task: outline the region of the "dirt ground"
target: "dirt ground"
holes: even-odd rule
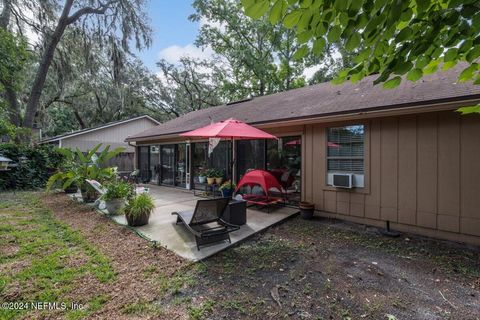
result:
[[[95,319],[355,319],[480,319],[480,249],[408,235],[392,238],[383,237],[373,228],[317,218],[308,222],[296,217],[210,259],[191,265],[166,249],[154,247],[131,231],[112,222],[84,205],[74,203],[63,194],[41,195],[41,204],[52,212],[52,216],[80,233],[85,240],[107,258],[115,275],[111,280],[102,283],[89,273],[75,280],[65,294],[99,305],[85,317]],[[88,249],[85,254],[70,255],[63,263],[68,267],[82,265],[87,261]],[[16,250],[10,238],[3,247],[0,242],[1,255],[15,255]],[[12,266],[29,264],[26,260],[10,258],[6,260]],[[72,318],[61,314],[52,314],[51,318]],[[22,316],[29,320],[36,313],[30,313]],[[21,293],[16,299],[28,297],[27,293]],[[0,286],[0,300],[6,297]],[[1,235],[8,240],[8,234]]]

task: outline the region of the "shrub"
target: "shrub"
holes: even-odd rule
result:
[[[227,180],[220,186],[218,190],[220,191],[225,190],[234,190],[236,188],[236,184],[230,180]]]
[[[106,167],[102,167],[106,162],[123,151],[123,147],[110,151],[110,146],[108,145],[100,152],[97,155],[97,151],[102,147],[101,143],[90,150],[83,152],[77,148],[73,150],[66,148],[57,148],[56,151],[60,154],[64,156],[65,160],[64,164],[57,173],[51,176],[47,185],[47,191],[60,184],[64,190],[73,184],[79,187],[84,192],[94,192],[86,182],[87,179],[96,180],[102,184],[115,178],[116,174],[116,168]]]
[[[132,194],[134,190],[133,191],[132,185],[125,181],[119,180],[120,181],[115,181],[107,184],[106,187],[106,192],[103,196],[102,194],[102,199],[106,201],[111,200],[118,199],[127,198]]]
[[[125,215],[129,216],[133,218],[138,217],[144,215],[149,215],[155,207],[153,199],[150,195],[146,193],[142,193],[130,199],[127,204],[124,210],[125,211]]]
[[[64,160],[63,156],[55,151],[55,147],[51,145],[39,145],[32,148],[32,146],[10,143],[0,144],[0,154],[12,160],[15,165],[14,167],[9,167],[10,170],[0,172],[0,190],[25,189],[38,189],[44,187],[50,175],[55,172],[57,168],[61,166]]]

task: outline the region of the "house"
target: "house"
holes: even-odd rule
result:
[[[294,204],[299,200],[313,202],[320,215],[384,228],[388,221],[393,229],[438,238],[480,245],[480,199],[479,195],[480,167],[480,115],[462,116],[454,110],[460,107],[474,105],[480,102],[480,86],[469,83],[458,83],[457,76],[466,65],[459,65],[450,70],[429,75],[414,83],[404,80],[399,87],[390,90],[371,84],[376,76],[370,76],[355,84],[349,82],[339,85],[324,83],[243,101],[196,111],[131,136],[126,140],[137,145],[138,165],[149,182],[183,188],[196,188],[199,183],[198,174],[206,167],[221,168],[228,177],[233,176],[237,181],[248,169],[263,168],[275,173],[284,184],[290,202]],[[228,141],[220,143],[209,158],[207,140],[186,140],[178,134],[232,117],[276,135],[280,140],[236,141],[236,160],[234,173],[228,171],[233,152]]]
[[[124,147],[125,151],[109,161],[109,166],[117,166],[119,171],[132,172],[134,169],[135,148],[125,142],[125,139],[138,133],[154,127],[160,124],[158,121],[147,115],[143,115],[134,118],[107,123],[96,127],[88,128],[57,136],[41,140],[40,144],[48,143],[59,147],[75,149],[77,148],[83,152],[86,152],[100,143],[103,144],[102,148],[110,145],[110,150],[120,147]]]

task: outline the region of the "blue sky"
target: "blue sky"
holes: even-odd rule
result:
[[[149,0],[147,10],[149,16],[151,20],[151,25],[153,29],[153,41],[152,46],[148,49],[138,53],[139,58],[153,71],[157,71],[156,63],[161,57],[165,58],[173,63],[177,55],[192,53],[199,51],[192,46],[198,33],[199,23],[195,23],[188,20],[188,16],[194,12],[194,10],[191,5],[192,1],[182,0]]]

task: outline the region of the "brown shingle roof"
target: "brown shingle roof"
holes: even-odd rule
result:
[[[128,138],[127,140],[133,141],[137,139],[175,134],[192,130],[210,124],[212,120],[216,122],[232,117],[245,122],[253,124],[272,122],[301,118],[315,117],[356,112],[369,110],[398,108],[415,105],[421,105],[433,102],[460,100],[464,98],[480,98],[480,86],[470,83],[457,83],[457,76],[467,65],[462,63],[447,71],[426,76],[414,83],[405,80],[395,89],[384,89],[381,84],[373,87],[373,81],[377,76],[370,76],[355,84],[347,82],[341,85],[334,85],[330,83],[323,83],[260,97],[247,101],[229,105],[225,105],[194,111]]]

